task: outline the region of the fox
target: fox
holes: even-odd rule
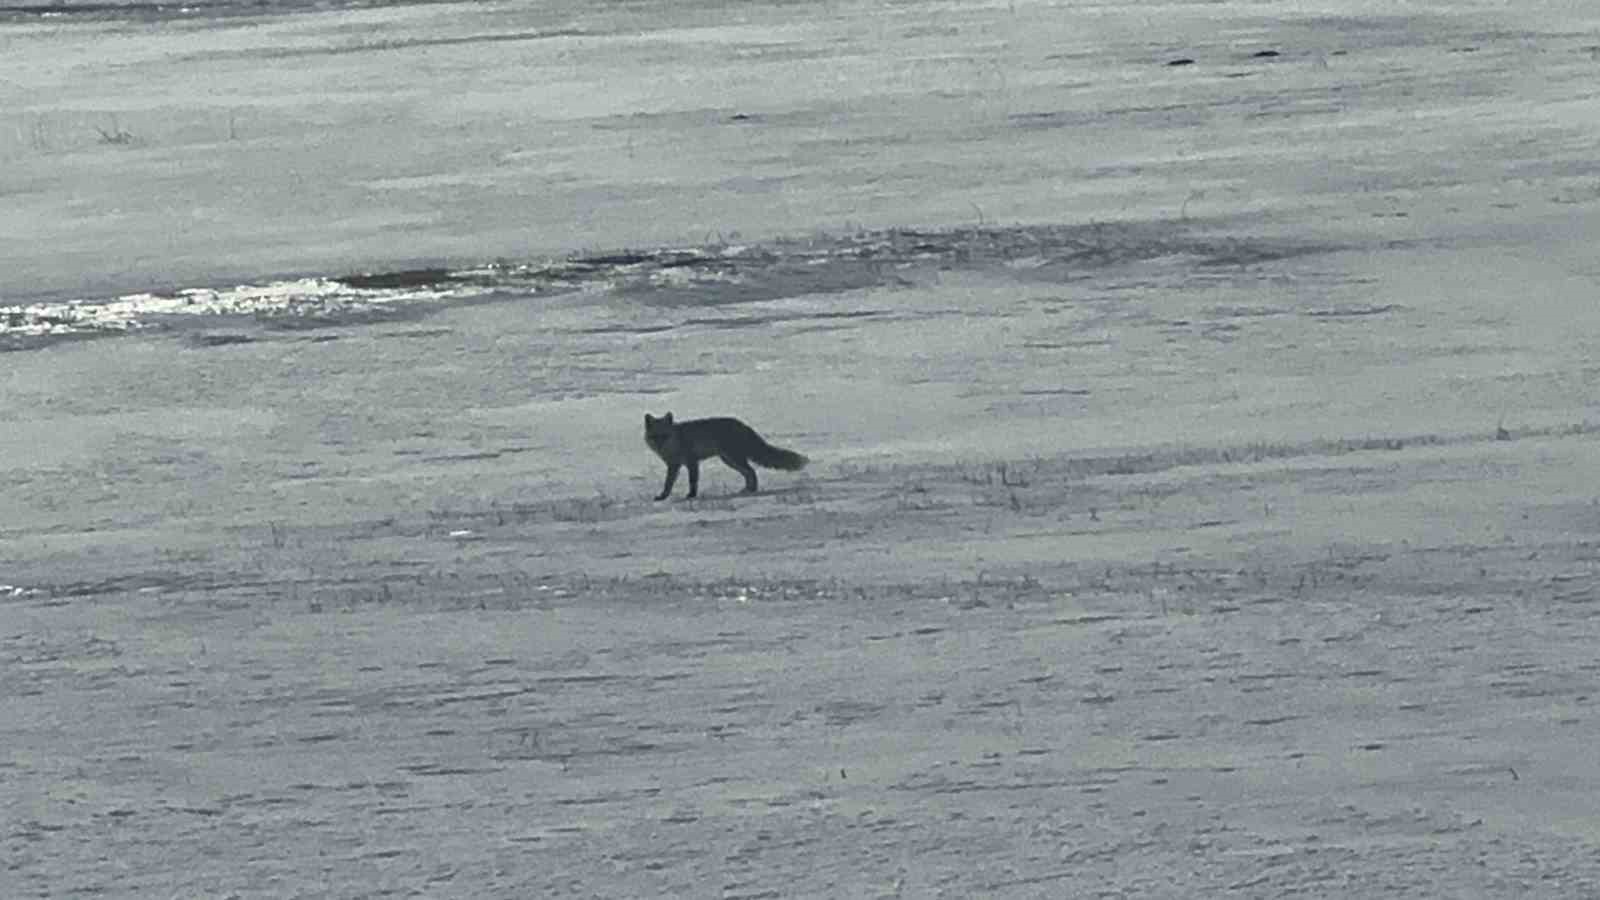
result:
[[[735,417],[715,417],[674,422],[672,412],[658,418],[645,413],[645,442],[667,465],[665,483],[656,501],[664,500],[671,496],[680,468],[687,467],[689,486],[686,498],[693,498],[697,495],[700,461],[715,456],[740,473],[745,479],[744,494],[755,494],[758,489],[758,479],[751,463],[767,468],[794,471],[804,468],[810,460],[798,452],[771,445],[752,428]]]

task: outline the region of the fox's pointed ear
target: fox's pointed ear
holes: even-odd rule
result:
[[[647,428],[655,421],[653,417],[648,413],[644,414],[645,424]]]
[[[669,411],[662,417],[661,421],[671,424],[673,420],[673,414]]]

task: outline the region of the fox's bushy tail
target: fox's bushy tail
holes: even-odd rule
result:
[[[796,471],[804,468],[809,461],[807,457],[799,453],[769,444],[764,440],[758,438],[753,452],[749,455],[750,461],[762,467],[780,470]]]

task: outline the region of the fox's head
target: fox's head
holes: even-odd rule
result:
[[[645,431],[647,436],[654,435],[670,435],[673,427],[673,414],[669,412],[659,418],[654,417],[647,413],[645,415]]]

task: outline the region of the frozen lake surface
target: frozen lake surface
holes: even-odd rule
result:
[[[1593,159],[1600,20],[1555,3],[940,4],[433,4],[278,15],[12,19],[0,35],[0,523],[0,896],[230,896],[1586,896],[1600,889],[1595,706],[1600,498],[1595,494],[1600,166]],[[696,501],[651,502],[663,476],[639,420],[736,414],[814,461],[804,473],[764,472],[758,497],[713,460]]]

